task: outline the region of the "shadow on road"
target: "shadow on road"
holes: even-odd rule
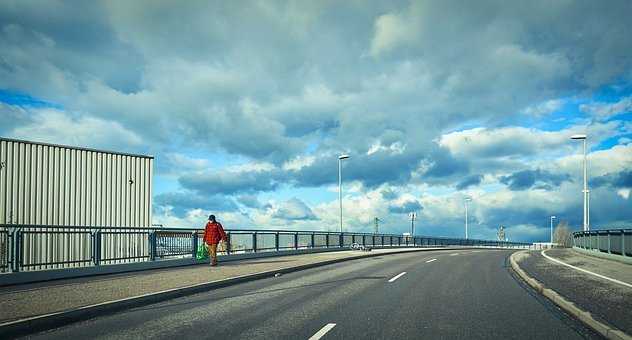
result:
[[[358,276],[344,279],[308,284],[282,288],[266,290],[254,292],[217,297],[210,297],[206,299],[199,300],[179,303],[169,303],[159,306],[154,306],[142,307],[134,310],[140,311],[145,310],[157,310],[176,306],[197,305],[234,298],[248,296],[252,296],[260,294],[279,292],[304,288],[328,285],[359,280],[383,280],[388,277],[382,276]]]

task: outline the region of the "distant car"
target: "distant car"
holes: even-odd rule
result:
[[[350,245],[350,249],[353,250],[370,251],[372,250],[372,248],[367,246],[361,245],[357,243],[353,243]]]

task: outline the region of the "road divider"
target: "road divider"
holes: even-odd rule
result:
[[[388,282],[391,283],[393,282],[407,273],[408,272],[403,272],[399,274],[389,280]]]
[[[332,329],[337,325],[334,323],[329,323],[323,327],[316,333],[311,337],[310,336],[309,340],[317,340],[321,338]]]

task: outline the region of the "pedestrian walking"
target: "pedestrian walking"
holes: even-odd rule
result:
[[[216,221],[215,215],[210,215],[207,223],[205,227],[204,235],[203,239],[204,243],[207,248],[211,258],[211,266],[217,266],[217,247],[220,241],[226,241],[226,234],[224,230],[222,225]]]

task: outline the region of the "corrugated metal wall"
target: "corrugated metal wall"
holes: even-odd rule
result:
[[[151,227],[151,214],[153,161],[153,157],[108,152],[0,138],[0,224],[86,226]]]

